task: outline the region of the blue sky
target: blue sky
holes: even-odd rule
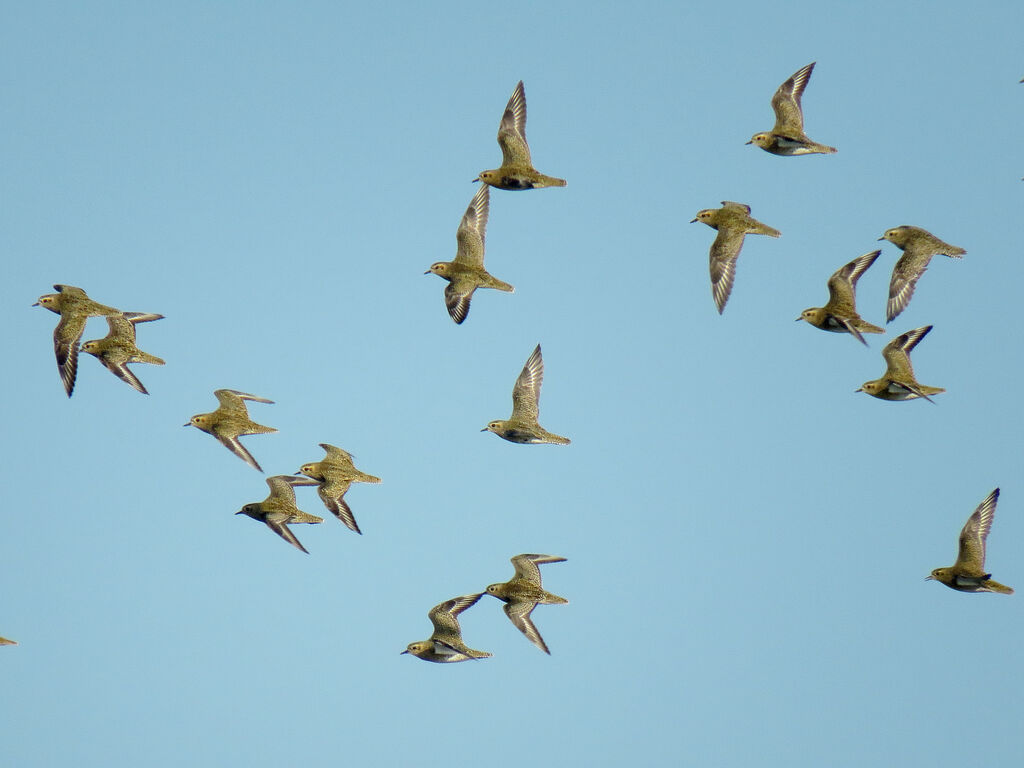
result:
[[[533,4],[447,4],[346,10],[340,4],[110,3],[8,6],[0,49],[4,75],[2,244],[9,270],[0,288],[9,374],[0,383],[6,408],[1,464],[9,494],[0,549],[0,633],[21,643],[0,651],[2,762],[19,766],[409,765],[442,759],[472,766],[517,764],[763,766],[1018,765],[1021,754],[1021,596],[964,595],[922,579],[955,559],[959,527],[994,486],[1002,489],[986,563],[999,581],[1024,589],[1024,495],[1019,456],[1019,303],[1024,102],[1020,3],[823,5]],[[309,557],[235,511],[267,495],[263,477],[184,421],[213,407],[221,386],[274,399],[249,413],[281,432],[244,440],[269,474],[292,473],[334,442],[384,483],[354,486],[347,497],[365,535],[357,537],[334,520],[295,529]],[[494,134],[517,80],[525,81],[533,161],[567,188],[492,194],[486,265],[516,293],[478,292],[465,325],[454,326],[443,307],[443,281],[422,271],[455,255],[455,229],[476,188],[469,180],[501,160]],[[54,283],[79,285],[104,304],[167,316],[139,329],[139,345],[168,364],[133,367],[152,395],[140,396],[83,354],[74,398],[63,395],[50,342],[57,316],[30,305]],[[839,266],[881,245],[883,254],[859,283],[860,314],[880,325],[896,248],[876,239],[899,224],[918,225],[967,250],[963,261],[936,257],[908,309],[868,348],[793,320],[827,298],[826,279]],[[479,663],[431,665],[398,653],[430,632],[429,607],[511,576],[509,557],[527,551],[567,557],[543,568],[545,587],[571,601],[533,613],[552,656],[527,643],[488,596],[461,617],[466,642],[495,656]],[[725,315],[714,311],[706,262],[713,231],[688,220],[724,199],[744,202],[782,238],[747,238]],[[803,100],[808,135],[840,150],[834,155],[779,159],[743,142],[773,124],[769,98],[781,81],[812,60],[818,63]],[[509,413],[512,382],[538,341],[547,363],[540,421],[572,446],[515,446],[479,429]],[[884,340],[927,323],[935,327],[912,356],[920,382],[948,389],[935,402],[886,403],[853,391],[882,373]],[[325,514],[314,490],[298,488],[301,509]],[[85,339],[107,332],[94,318]]]

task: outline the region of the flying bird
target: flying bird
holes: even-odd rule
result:
[[[533,167],[530,150],[526,138],[526,102],[523,82],[519,81],[510,98],[501,119],[497,139],[503,154],[503,161],[500,168],[481,172],[475,181],[480,181],[491,186],[506,190],[521,190],[557,186],[566,187],[566,180],[541,174]]]
[[[520,554],[510,559],[515,569],[514,577],[507,582],[488,585],[486,593],[505,602],[504,611],[512,623],[534,644],[543,651],[550,655],[549,649],[530,618],[530,614],[538,604],[565,604],[569,601],[543,589],[539,565],[548,563],[565,562],[566,558],[551,555],[531,554]]]
[[[540,391],[542,385],[544,368],[540,345],[538,344],[526,362],[513,388],[513,410],[509,419],[491,421],[482,431],[489,431],[510,442],[536,444],[569,444],[571,439],[548,432],[538,424]]]
[[[887,230],[879,240],[887,240],[903,250],[903,254],[895,264],[891,279],[887,304],[887,322],[891,322],[904,310],[911,300],[917,283],[928,267],[932,257],[938,253],[953,258],[960,258],[967,252],[962,248],[948,244],[921,228],[914,226],[901,226]]]
[[[490,275],[484,267],[485,233],[489,208],[489,186],[482,185],[470,203],[457,230],[457,251],[455,259],[449,262],[435,262],[425,274],[435,274],[449,281],[444,293],[447,310],[456,324],[460,324],[466,319],[473,294],[477,288],[491,288],[506,292],[514,292],[513,286]]]
[[[874,262],[882,252],[878,250],[861,256],[838,269],[828,280],[829,300],[824,307],[806,309],[797,320],[803,320],[816,327],[826,331],[851,334],[866,346],[862,333],[884,333],[884,329],[863,320],[856,311],[855,302],[856,284],[860,277]]]
[[[326,457],[320,461],[304,464],[296,474],[302,474],[315,481],[318,486],[318,494],[326,507],[336,518],[354,532],[362,534],[351,510],[344,497],[352,483],[356,482],[377,484],[381,482],[380,478],[358,470],[354,465],[351,454],[341,448],[322,442],[319,446],[326,451]]]
[[[427,661],[438,663],[451,663],[490,657],[492,653],[471,649],[463,642],[461,629],[457,617],[480,599],[483,593],[479,593],[450,599],[435,606],[427,614],[435,629],[428,640],[410,643],[402,654],[410,654]]]
[[[746,235],[751,234],[767,235],[776,238],[781,236],[780,232],[750,217],[750,206],[742,203],[722,201],[722,209],[702,209],[690,223],[702,222],[715,229],[718,233],[710,249],[709,260],[713,298],[720,314],[722,313],[731,293],[735,277],[736,263]]]
[[[261,425],[250,420],[244,400],[273,405],[273,401],[230,389],[218,389],[214,393],[221,405],[213,412],[195,415],[184,426],[194,426],[216,438],[233,453],[258,471],[263,471],[255,459],[241,443],[239,437],[245,435],[275,433],[277,429]]]
[[[996,487],[976,509],[968,519],[960,533],[958,556],[953,566],[934,569],[925,580],[936,580],[955,590],[966,592],[992,592],[1004,594],[1013,594],[1013,588],[994,581],[984,567],[986,552],[986,542],[993,520],[1000,489]]]
[[[910,351],[929,333],[933,326],[929,325],[909,331],[896,337],[883,348],[882,354],[887,363],[887,369],[883,376],[878,379],[866,382],[856,391],[862,391],[879,399],[899,401],[914,399],[920,397],[932,402],[930,395],[941,393],[946,389],[922,385],[916,381],[910,359]]]
[[[818,153],[826,154],[838,152],[836,148],[814,142],[804,133],[801,97],[816,63],[812,62],[795,73],[780,86],[772,97],[771,103],[776,117],[775,124],[771,131],[756,133],[747,144],[754,144],[775,155],[788,156]]]
[[[265,478],[271,492],[264,501],[246,504],[236,514],[242,514],[266,524],[269,528],[286,541],[303,552],[309,554],[288,526],[292,524],[315,524],[323,522],[322,518],[303,512],[297,508],[294,486],[315,484],[310,479],[291,476],[278,475]]]
[[[89,317],[119,315],[120,310],[96,302],[89,298],[83,289],[71,285],[54,284],[54,288],[58,293],[42,295],[32,306],[41,306],[61,316],[53,334],[53,340],[56,359],[62,382],[68,397],[72,395],[76,381],[79,343]]]
[[[106,316],[109,332],[103,339],[86,341],[81,346],[81,350],[96,357],[109,371],[141,393],[148,394],[147,390],[137,377],[127,366],[131,363],[144,363],[164,365],[165,361],[160,358],[142,351],[136,345],[136,324],[162,319],[164,315],[130,312]]]

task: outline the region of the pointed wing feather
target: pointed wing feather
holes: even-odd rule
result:
[[[296,507],[296,499],[293,485],[312,485],[317,483],[311,479],[282,475],[278,475],[265,478],[265,480],[270,489],[270,494],[267,499],[275,498],[293,507]]]
[[[53,335],[55,355],[61,378],[68,396],[72,395],[76,380],[79,349],[78,345],[85,328],[87,318],[80,315],[62,315]]]
[[[828,287],[830,295],[828,309],[839,314],[847,316],[856,314],[855,299],[856,283],[867,268],[871,266],[880,254],[881,250],[877,250],[861,256],[838,269],[828,280]]]
[[[244,461],[258,471],[263,472],[262,468],[251,454],[240,441],[237,436],[227,436],[211,432],[219,441],[233,453]]]
[[[513,602],[504,604],[504,611],[513,624],[534,644],[544,652],[550,655],[550,651],[530,617],[531,612],[536,607],[536,603],[528,602]]]
[[[489,185],[481,185],[468,207],[457,230],[457,252],[453,262],[483,268],[485,247],[485,235],[489,209]]]
[[[282,538],[303,552],[309,554],[288,526],[284,522],[268,517],[265,522],[268,527]]]
[[[954,567],[974,570],[979,573],[983,572],[986,553],[986,541],[994,518],[994,514],[1000,491],[997,487],[989,495],[976,509],[968,519],[960,534],[958,557]]]
[[[444,295],[446,308],[450,316],[456,324],[461,324],[468,315],[472,297],[478,285],[473,279],[457,278],[450,281],[445,288]]]
[[[710,249],[710,273],[713,296],[718,312],[722,313],[731,293],[735,277],[735,268],[737,259],[745,238],[745,233],[741,230],[730,227],[720,227],[717,236]]]
[[[910,358],[910,353],[919,342],[929,333],[933,326],[930,325],[909,331],[897,337],[887,344],[883,350],[882,354],[887,363],[886,376],[897,380],[901,383],[911,382],[915,381],[914,374]]]
[[[350,486],[349,481],[326,481],[318,489],[318,494],[329,511],[349,529],[361,535],[361,531],[348,504],[344,499],[344,495]]]
[[[928,254],[916,253],[908,249],[900,258],[895,265],[892,273],[887,304],[887,322],[890,322],[904,310],[912,298],[917,282],[927,269],[932,257]]]
[[[544,368],[540,345],[538,344],[526,362],[514,386],[512,395],[513,403],[512,421],[529,421],[536,423],[538,419],[540,390],[542,385]]]
[[[773,133],[789,136],[803,136],[803,119],[801,101],[802,94],[808,82],[816,62],[812,62],[795,73],[778,88],[772,99],[772,106],[776,116],[776,120]]]
[[[525,133],[527,116],[525,94],[523,82],[519,81],[510,98],[500,123],[497,138],[503,154],[503,166],[532,165],[530,153]]]
[[[145,387],[137,377],[128,367],[127,362],[110,360],[107,356],[102,355],[97,358],[110,372],[142,394],[149,394]]]
[[[563,562],[567,560],[563,557],[537,554],[520,554],[510,559],[514,566],[516,576],[529,582],[535,586],[540,587],[542,583],[539,567],[540,564]]]
[[[461,630],[457,616],[478,602],[483,593],[479,593],[457,597],[447,600],[431,609],[428,616],[434,626],[434,635],[453,635],[461,639]],[[437,641],[436,637],[432,636],[431,639]]]

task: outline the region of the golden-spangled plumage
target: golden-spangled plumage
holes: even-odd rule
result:
[[[530,150],[526,137],[526,121],[527,117],[525,93],[521,80],[512,93],[500,122],[497,139],[504,155],[501,168],[481,172],[476,180],[498,188],[508,190],[519,190],[558,186],[566,186],[566,181],[540,173],[533,167]]]
[[[489,186],[482,185],[470,203],[457,229],[457,251],[455,259],[450,262],[435,262],[425,274],[436,274],[449,282],[445,290],[445,303],[451,318],[460,325],[467,316],[473,294],[478,287],[491,288],[506,292],[514,292],[514,286],[492,277],[484,268],[485,234],[489,208]]]
[[[512,623],[534,644],[544,652],[550,654],[549,649],[530,618],[530,614],[538,604],[565,604],[569,601],[543,589],[539,567],[540,564],[563,562],[567,559],[557,556],[535,554],[520,554],[510,559],[516,571],[514,577],[506,582],[489,585],[486,589],[487,593],[505,602],[504,611]]]
[[[775,155],[788,156],[819,153],[826,154],[837,152],[835,148],[812,141],[804,132],[801,99],[815,65],[815,61],[795,73],[782,84],[774,94],[771,103],[776,118],[774,128],[769,132],[756,133],[747,144],[754,144]]]
[[[570,444],[570,439],[547,431],[539,425],[539,400],[544,370],[541,348],[538,343],[518,377],[513,389],[513,410],[509,420],[493,420],[482,431],[491,431],[509,442],[535,444]]]
[[[318,483],[318,494],[329,511],[341,522],[354,532],[361,533],[350,508],[344,498],[351,484],[356,482],[377,484],[381,482],[380,478],[363,472],[355,467],[350,453],[331,444],[321,443],[320,447],[326,451],[326,457],[319,462],[314,462],[303,465],[297,474],[305,475]]]
[[[780,232],[758,221],[750,216],[750,206],[742,203],[722,201],[722,209],[702,209],[690,223],[701,221],[719,232],[710,249],[709,257],[710,273],[713,296],[718,312],[722,313],[731,293],[735,277],[735,269],[738,256],[743,245],[746,234],[757,234],[780,237]]]
[[[244,402],[248,400],[272,405],[274,401],[230,389],[218,389],[214,393],[220,404],[214,412],[195,415],[184,426],[192,425],[214,436],[233,453],[258,471],[263,471],[255,459],[241,443],[238,437],[244,435],[274,433],[277,429],[260,425],[250,419]]]
[[[482,593],[455,597],[433,607],[427,615],[435,629],[428,640],[411,643],[402,654],[410,654],[427,661],[438,663],[450,663],[490,657],[491,653],[471,649],[463,642],[461,630],[457,616],[475,604],[482,597]]]
[[[146,389],[136,376],[127,366],[131,363],[144,363],[164,365],[165,361],[160,358],[142,351],[136,345],[136,324],[162,319],[163,315],[131,312],[106,316],[109,332],[103,339],[86,341],[81,345],[81,350],[96,357],[109,371],[141,393],[148,394]]]
[[[903,254],[895,264],[891,278],[887,306],[887,322],[890,322],[904,310],[912,298],[917,282],[927,269],[932,257],[938,253],[953,258],[960,258],[967,252],[962,248],[948,244],[921,228],[914,226],[901,226],[887,230],[879,240],[887,240],[903,250]]]
[[[887,363],[887,369],[884,375],[878,379],[866,382],[856,391],[862,391],[880,399],[900,401],[914,399],[920,397],[933,402],[929,396],[944,392],[946,389],[919,384],[915,377],[910,358],[910,353],[919,342],[929,333],[933,326],[929,325],[909,331],[896,337],[883,348],[882,353]]]
[[[861,256],[838,269],[828,280],[829,300],[824,307],[806,309],[797,320],[804,320],[815,327],[828,331],[849,333],[867,346],[861,333],[884,333],[884,329],[863,320],[856,311],[855,302],[856,284],[860,277],[874,262],[881,253],[877,250]]]
[[[993,520],[1000,489],[996,487],[976,509],[968,519],[961,531],[959,541],[958,557],[953,566],[934,569],[926,580],[936,580],[955,590],[967,592],[993,592],[1005,594],[1014,594],[1012,588],[992,580],[991,574],[985,572],[986,542]]]
[[[314,481],[299,477],[278,475],[265,478],[271,492],[264,501],[245,505],[236,514],[243,514],[264,523],[279,536],[303,552],[309,554],[287,525],[305,523],[314,524],[322,522],[322,518],[303,512],[297,508],[293,487],[299,485],[313,485]]]
[[[40,306],[59,314],[61,318],[54,331],[53,340],[56,359],[62,382],[68,397],[72,395],[76,381],[79,343],[89,317],[119,315],[121,310],[92,301],[83,289],[69,285],[55,284],[54,288],[59,293],[42,295],[33,306]]]

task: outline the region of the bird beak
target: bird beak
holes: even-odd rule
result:
[[[688,223],[696,223],[698,220],[699,219],[695,218]]]
[[[924,578],[926,579],[923,580],[934,580],[934,576],[930,575]]]
[[[481,432],[488,431],[487,427],[484,428],[480,430]]]
[[[431,274],[430,270],[428,270],[423,273],[424,275],[428,275]]]
[[[479,182],[480,180],[479,175],[478,177],[472,180],[471,183]]]
[[[296,475],[300,475],[303,473],[300,471],[298,471],[292,474]]]
[[[38,301],[34,303],[30,306],[40,306],[40,304]]]
[[[797,323],[798,322],[804,319],[801,315],[800,317],[796,318]]]
[[[885,240],[884,236],[879,238],[878,237],[878,241],[883,241]]]
[[[864,392],[863,387],[860,387],[853,391],[856,392]]]
[[[745,142],[745,145],[749,145],[753,143],[753,140],[752,140]]]
[[[410,652],[407,650],[402,650],[404,651],[400,652],[400,655],[407,654]]]
[[[188,422],[183,425],[185,427],[192,425],[191,424],[191,422]]]
[[[243,514],[243,513],[241,510],[235,513],[234,514],[236,515]]]

